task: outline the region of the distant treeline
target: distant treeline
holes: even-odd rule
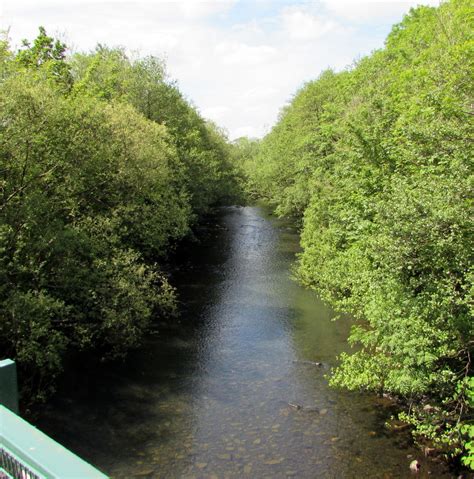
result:
[[[243,139],[238,142],[250,192],[267,198],[276,208],[278,214],[295,216],[302,226],[302,249],[296,273],[303,284],[318,291],[339,312],[351,313],[354,321],[350,342],[356,346],[353,354],[344,354],[332,377],[333,385],[393,394],[404,400],[407,407],[402,418],[413,424],[416,437],[457,456],[464,449],[464,462],[474,467],[474,379],[472,375],[474,361],[473,280],[472,255],[473,251],[474,53],[474,5],[472,0],[451,0],[438,8],[422,7],[413,10],[390,32],[384,47],[339,73],[325,71],[317,80],[307,83],[282,112],[277,124],[261,143]]]
[[[102,358],[116,358],[139,344],[151,321],[174,313],[176,307],[175,292],[159,265],[176,242],[188,234],[192,225],[211,205],[231,199],[236,183],[231,164],[231,148],[222,132],[214,125],[204,120],[167,77],[163,61],[153,57],[132,60],[121,50],[98,46],[94,52],[66,57],[66,45],[50,37],[42,27],[33,45],[26,42],[19,51],[11,51],[7,41],[0,42],[0,334],[1,356],[16,359],[20,367],[24,398],[47,396],[69,352],[98,352]]]

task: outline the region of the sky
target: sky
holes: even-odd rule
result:
[[[124,47],[133,55],[155,55],[165,59],[170,77],[176,80],[180,89],[205,117],[211,119],[227,131],[230,139],[246,136],[259,138],[266,134],[277,120],[279,112],[306,82],[316,78],[325,68],[340,70],[349,66],[356,60],[381,47],[393,24],[399,22],[411,7],[421,4],[436,6],[439,0],[362,0],[215,0],[211,1],[179,0],[168,1],[158,0],[0,0],[0,30],[8,30],[12,46],[19,46],[22,39],[35,39],[40,25],[45,27],[48,34],[61,38],[74,51],[91,51],[98,43]]]

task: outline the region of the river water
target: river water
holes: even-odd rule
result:
[[[141,349],[131,354],[123,364],[104,365],[93,372],[86,367],[66,379],[54,400],[45,407],[38,422],[43,430],[114,478],[303,478],[410,478],[409,463],[416,458],[423,464],[419,477],[451,477],[438,466],[426,462],[421,453],[407,445],[407,434],[390,432],[383,426],[388,414],[387,407],[376,398],[329,389],[326,376],[339,353],[346,350],[349,320],[333,320],[334,315],[313,293],[302,288],[290,278],[291,266],[299,249],[297,233],[289,222],[272,218],[264,207],[232,207],[219,210],[201,242],[190,247],[180,270],[172,280],[179,285],[184,311],[180,319],[152,335]]]

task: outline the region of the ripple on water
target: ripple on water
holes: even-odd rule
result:
[[[333,314],[316,296],[290,280],[290,266],[299,247],[297,235],[289,223],[271,218],[261,207],[223,208],[216,215],[216,231],[183,258],[183,267],[173,276],[187,310],[178,327],[163,329],[122,365],[104,366],[94,373],[64,385],[58,396],[47,408],[40,422],[43,429],[115,478],[272,478],[411,478],[408,467],[415,456],[422,464],[420,477],[451,477],[439,467],[429,463],[404,443],[406,436],[390,434],[383,426],[387,411],[372,398],[330,390],[325,377],[338,354],[347,348],[348,320],[332,321]],[[316,367],[309,362],[322,362],[324,367]]]

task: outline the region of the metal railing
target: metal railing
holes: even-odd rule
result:
[[[0,479],[8,478],[17,479],[43,479],[44,476],[39,475],[32,470],[31,467],[32,466],[28,467],[23,464],[12,454],[2,447],[0,447]]]
[[[0,362],[0,479],[108,479],[105,475],[17,415],[18,407],[18,397],[16,380],[16,368],[14,362],[7,360]]]

